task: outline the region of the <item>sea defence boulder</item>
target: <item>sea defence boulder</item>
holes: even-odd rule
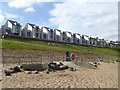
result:
[[[28,71],[43,71],[47,69],[48,69],[48,64],[23,64],[19,67],[22,69]]]

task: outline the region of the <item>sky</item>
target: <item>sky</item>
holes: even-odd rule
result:
[[[62,31],[69,31],[73,33],[78,33],[82,35],[87,35],[91,37],[99,37],[100,39],[104,38],[106,40],[114,40],[114,41],[118,40],[118,1],[120,0],[2,0],[2,2],[0,4],[0,25],[4,25],[7,19],[17,21],[22,25],[22,29],[24,27],[26,23],[30,23],[35,24],[41,27],[42,26],[46,26],[55,29],[59,29]]]

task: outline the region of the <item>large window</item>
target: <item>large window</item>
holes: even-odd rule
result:
[[[43,36],[43,39],[47,39],[47,37],[46,32]]]
[[[36,33],[36,38],[38,38],[38,33]]]
[[[27,32],[27,37],[31,37],[31,32]]]

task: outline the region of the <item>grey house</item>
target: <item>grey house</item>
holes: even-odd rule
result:
[[[99,45],[98,44],[98,37],[95,38],[91,37],[89,38],[90,42],[90,45],[95,46]]]
[[[61,30],[55,29],[54,30],[54,40],[57,41],[62,41],[62,35]]]
[[[54,40],[54,30],[48,27],[46,27],[42,26],[40,31],[41,33],[40,37],[41,35],[41,39],[48,40]]]
[[[35,25],[36,24],[27,23],[23,29],[22,30],[22,36],[34,38],[40,38],[40,31],[39,26]]]
[[[21,27],[20,23],[16,22],[18,21],[7,20],[4,26],[3,24],[1,28],[2,30],[2,34],[10,34],[17,35],[21,36],[21,29],[22,25]]]
[[[82,35],[82,44],[85,45],[90,45],[90,43],[89,36],[85,35]]]
[[[73,38],[72,33],[67,31],[63,31],[62,36],[62,42],[73,43]]]
[[[73,43],[78,44],[82,44],[82,38],[80,34],[76,33],[74,33],[73,36]]]

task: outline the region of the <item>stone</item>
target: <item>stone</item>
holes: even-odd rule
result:
[[[60,70],[64,70],[69,68],[69,67],[65,65],[61,65],[63,66],[60,66]]]
[[[72,71],[76,71],[76,69],[72,67],[70,67],[69,70]]]
[[[48,65],[46,64],[23,64],[19,67],[22,69],[28,71],[43,71],[47,69],[48,67]]]
[[[49,74],[49,71],[46,71],[46,74]]]
[[[93,66],[97,67],[99,66],[95,65]]]
[[[25,73],[29,74],[33,74],[32,73],[31,71],[25,71]]]
[[[15,72],[21,72],[20,68],[16,66],[13,68]]]
[[[38,74],[38,71],[34,71],[34,74]]]
[[[6,70],[5,71],[5,76],[11,76],[11,72]]]

